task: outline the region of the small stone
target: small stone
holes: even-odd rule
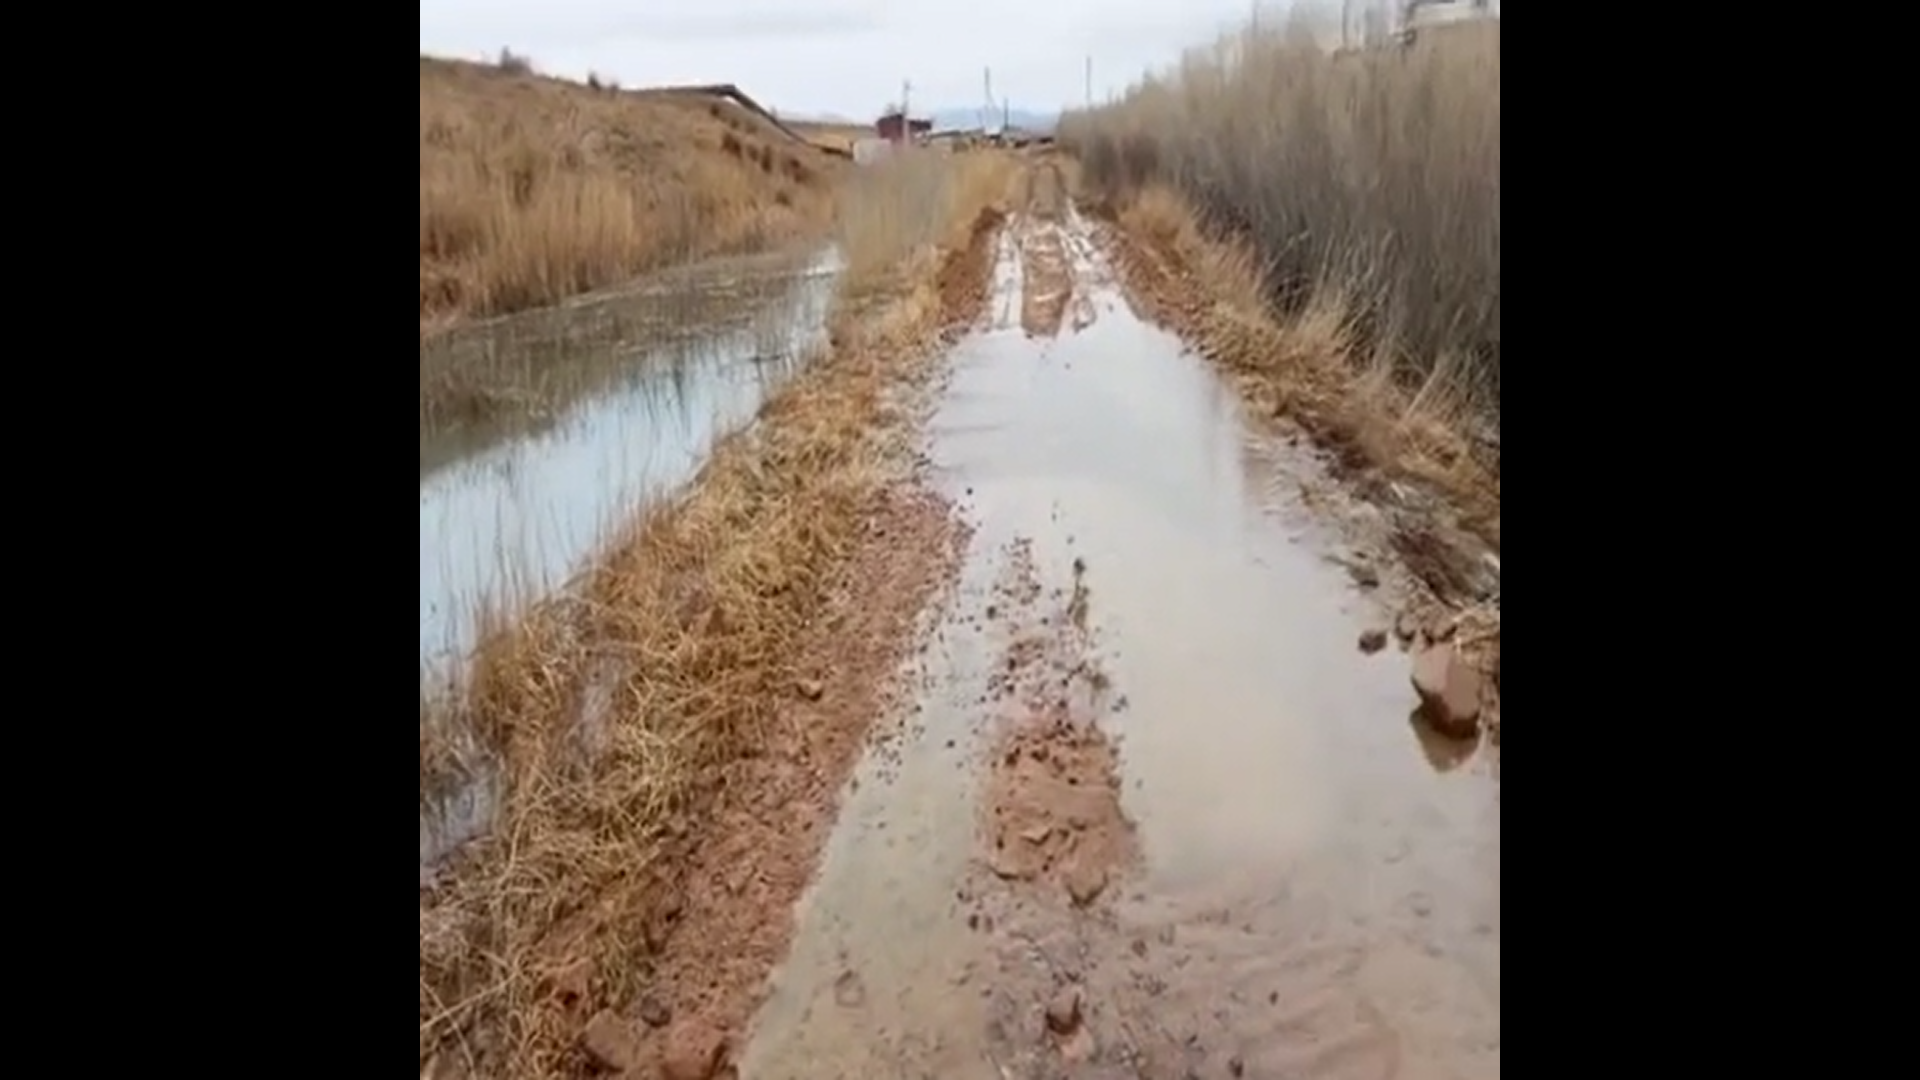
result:
[[[1358,646],[1362,652],[1370,655],[1378,652],[1386,646],[1388,636],[1386,629],[1372,628],[1363,632],[1358,639]]]
[[[1377,570],[1369,563],[1356,561],[1347,563],[1348,572],[1353,581],[1363,589],[1368,589],[1376,587],[1380,584],[1380,578]]]
[[[816,679],[801,679],[797,685],[798,692],[808,701],[818,701],[824,695],[824,684]]]
[[[633,1034],[626,1023],[610,1010],[602,1010],[591,1019],[582,1031],[580,1039],[583,1050],[603,1069],[618,1072],[631,1068],[637,1062],[638,1050]]]
[[[642,995],[639,1003],[638,1016],[650,1027],[657,1028],[665,1026],[671,1020],[671,1010],[663,1001],[654,995]]]
[[[1052,834],[1054,828],[1050,825],[1039,825],[1023,830],[1021,834],[1022,839],[1034,844],[1043,844]]]
[[[1477,734],[1480,709],[1481,675],[1464,661],[1450,644],[1438,644],[1415,655],[1411,680],[1420,701],[1420,713],[1435,730],[1451,738],[1468,739]]]
[[[1243,1059],[1238,1055],[1234,1055],[1229,1058],[1227,1063],[1228,1071],[1232,1076],[1237,1078],[1244,1075],[1245,1067]]]
[[[834,982],[834,999],[838,1005],[848,1008],[855,1008],[864,1004],[866,999],[864,985],[857,973],[850,970],[841,973]]]
[[[1057,1035],[1071,1034],[1079,1026],[1081,1019],[1082,995],[1078,986],[1068,986],[1057,992],[1046,1006],[1046,1022],[1049,1029]]]
[[[595,965],[591,958],[582,957],[567,965],[552,976],[552,986],[555,993],[568,1008],[577,1006],[590,999],[592,979],[595,973]]]
[[[1419,619],[1410,611],[1403,611],[1396,617],[1395,628],[1395,635],[1403,645],[1410,645],[1420,633]]]
[[[665,1080],[709,1080],[719,1072],[726,1054],[724,1035],[710,1024],[696,1019],[681,1024],[670,1032],[662,1061],[661,1074]]]
[[[1107,877],[1104,869],[1079,862],[1068,870],[1065,881],[1066,887],[1075,906],[1085,907],[1091,904],[1104,889],[1107,883]]]

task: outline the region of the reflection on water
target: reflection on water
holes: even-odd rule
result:
[[[648,289],[563,306],[470,328],[423,349],[420,511],[420,635],[422,697],[446,693],[475,642],[476,617],[486,602],[520,603],[547,593],[579,569],[599,541],[649,502],[690,478],[718,438],[752,419],[763,399],[801,367],[810,351],[824,342],[825,320],[839,263],[831,253],[812,262],[753,277],[682,278],[672,290]],[[463,746],[466,778],[443,797],[428,799],[421,818],[421,883],[446,853],[487,828],[500,795],[498,774],[456,730],[442,736]],[[453,385],[481,388],[495,408],[480,416],[444,406],[448,396],[431,392]]]
[[[650,500],[690,477],[716,438],[750,419],[765,396],[798,369],[806,352],[822,338],[836,264],[826,261],[752,291],[726,281],[713,290],[731,298],[720,325],[676,323],[674,332],[641,342],[631,336],[663,321],[659,297],[639,294],[597,307],[546,312],[491,327],[490,343],[465,343],[501,371],[517,361],[497,358],[509,349],[535,377],[521,380],[529,399],[565,402],[553,380],[571,378],[575,400],[546,411],[534,409],[491,425],[423,426],[420,545],[421,657],[436,666],[472,647],[472,615],[486,598],[513,599],[542,594],[577,569],[596,541]],[[682,313],[712,302],[713,292],[701,292],[673,305]],[[551,364],[527,364],[525,357],[545,355]]]

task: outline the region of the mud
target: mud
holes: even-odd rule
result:
[[[892,676],[917,639],[916,622],[935,602],[965,543],[966,533],[940,498],[908,489],[873,510],[866,540],[849,563],[830,613],[794,666],[801,674],[782,718],[758,756],[734,765],[693,839],[663,853],[662,862],[685,868],[677,891],[654,899],[659,953],[644,990],[624,1014],[635,1032],[635,1062],[666,1062],[676,1035],[704,1031],[726,1034],[743,1029],[757,1002],[763,979],[787,951],[797,902],[806,887],[836,814],[840,783],[858,758],[873,718],[894,713],[901,700]]]
[[[936,483],[973,526],[954,596],[902,678],[918,690],[901,729],[858,762],[781,964],[735,1058],[743,1078],[1137,1076],[1498,1077],[1499,848],[1497,750],[1436,739],[1415,723],[1408,651],[1357,647],[1367,632],[1405,628],[1415,645],[1443,631],[1427,615],[1395,617],[1421,595],[1379,508],[1343,489],[1334,463],[1243,417],[1238,398],[1172,336],[1132,312],[1087,223],[1067,208],[1056,224],[1018,216],[1001,235],[988,324],[959,343],[926,436]],[[1074,299],[1090,316],[1076,333],[1029,335],[1027,291],[1056,292],[1031,245],[1057,237]]]
[[[1057,167],[1037,167],[1026,172],[1026,208],[1016,225],[1024,285],[1021,295],[1021,325],[1030,336],[1053,336],[1058,333],[1075,290],[1065,235],[1060,224],[1066,204],[1064,189]],[[1076,328],[1082,325],[1076,318]]]
[[[993,615],[1014,631],[989,684],[1001,709],[992,733],[982,809],[982,860],[1001,881],[1028,883],[1067,897],[1074,906],[1089,907],[1104,897],[1108,883],[1131,866],[1137,854],[1133,827],[1121,809],[1118,756],[1097,720],[1110,688],[1107,677],[1086,652],[1085,625],[1088,597],[1077,572],[1069,595],[1054,594],[1054,611],[1040,609],[1041,588],[1028,541],[1018,540],[1011,546]]]
[[[928,485],[922,461],[910,453],[888,465],[898,476],[866,516],[866,530],[831,586],[831,600],[794,655],[777,658],[796,673],[779,719],[756,754],[732,765],[697,808],[670,828],[671,840],[656,862],[639,919],[645,928],[646,968],[633,992],[605,1003],[585,993],[570,1015],[580,1029],[573,1070],[580,1075],[619,1075],[634,1080],[731,1075],[741,1069],[742,1034],[767,994],[767,976],[792,951],[795,922],[807,916],[806,889],[823,857],[830,860],[836,820],[857,812],[862,780],[900,733],[881,719],[910,713],[921,688],[902,674],[942,615],[971,533],[946,496]],[[946,260],[939,278],[946,322],[959,327],[974,320],[987,293],[997,218],[989,214],[975,230],[970,245]],[[831,972],[820,988],[824,1003],[854,1013],[881,999],[870,966],[857,971],[824,956],[817,965]],[[902,417],[924,408],[930,365],[903,364],[895,390]],[[561,955],[555,969],[571,973],[581,961]],[[911,934],[879,940],[912,942]]]

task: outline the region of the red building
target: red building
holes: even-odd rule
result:
[[[886,114],[879,118],[875,125],[876,134],[881,138],[896,144],[901,143],[908,133],[915,139],[925,136],[932,131],[932,120],[909,119],[897,111]]]

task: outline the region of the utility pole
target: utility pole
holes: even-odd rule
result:
[[[991,80],[991,71],[990,66],[985,69],[984,92],[984,108],[980,114],[981,126],[983,130],[990,125],[995,100],[992,89]]]
[[[1090,54],[1085,59],[1085,89],[1084,96],[1086,108],[1090,110],[1092,106],[1092,58]]]
[[[901,99],[901,138],[903,146],[911,146],[912,142],[911,136],[912,132],[909,100],[911,85],[909,80],[903,80],[903,85]]]

